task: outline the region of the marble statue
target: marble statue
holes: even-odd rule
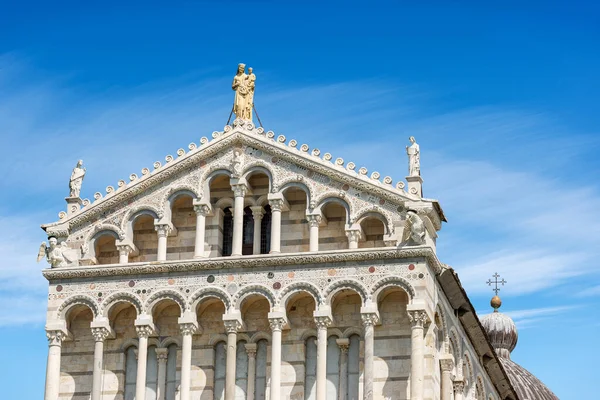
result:
[[[407,152],[409,160],[409,176],[420,176],[420,149],[413,135],[409,139],[411,145],[406,147]]]
[[[232,88],[235,92],[233,111],[237,118],[245,120],[252,120],[252,113],[254,92],[256,77],[251,67],[248,70],[249,74],[245,74],[245,64],[239,64],[237,72],[233,79]]]
[[[405,244],[419,245],[425,243],[425,226],[423,222],[414,210],[407,211],[404,229],[402,237],[402,243]]]
[[[240,178],[242,174],[242,168],[243,158],[242,153],[239,149],[235,149],[233,153],[233,158],[231,162],[231,167],[232,177],[235,178]]]
[[[69,249],[66,243],[62,242],[59,246],[57,243],[57,239],[52,236],[49,240],[49,246],[44,242],[40,245],[37,258],[37,262],[41,261],[42,258],[46,257],[47,262],[51,265],[52,268],[66,266],[71,260],[67,258],[66,253]]]
[[[69,197],[75,198],[80,196],[80,193],[84,176],[86,172],[85,168],[83,168],[83,161],[79,160],[76,166],[73,170],[71,176],[69,185],[70,189],[70,193]]]

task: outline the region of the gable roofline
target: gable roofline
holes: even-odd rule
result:
[[[274,152],[292,162],[313,170],[321,171],[334,179],[348,182],[359,188],[375,193],[383,198],[402,204],[406,202],[421,203],[432,203],[440,221],[446,221],[444,214],[436,200],[422,198],[414,194],[406,192],[404,181],[399,181],[394,187],[392,177],[386,176],[381,182],[379,173],[374,171],[369,178],[367,168],[362,167],[356,172],[356,165],[352,162],[346,163],[341,157],[334,160],[330,153],[321,154],[320,150],[316,148],[309,153],[310,147],[304,143],[297,149],[298,142],[292,138],[289,142],[283,134],[276,137],[273,131],[265,132],[262,127],[257,128],[250,122],[236,119],[232,125],[225,126],[223,131],[214,131],[211,140],[202,136],[199,146],[194,143],[188,145],[188,153],[182,147],[177,152],[177,159],[171,155],[166,156],[164,165],[158,161],[153,164],[154,170],[143,168],[141,177],[131,173],[129,183],[120,180],[116,189],[111,186],[106,187],[107,194],[104,198],[100,192],[94,193],[95,202],[85,199],[80,210],[70,215],[63,211],[59,213],[59,221],[42,225],[42,229],[46,230],[53,227],[76,226],[100,215],[115,206],[143,192],[164,180],[185,170],[192,168],[203,160],[239,142],[270,152]]]

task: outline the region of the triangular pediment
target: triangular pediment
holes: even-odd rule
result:
[[[404,182],[393,184],[391,176],[380,179],[379,173],[374,172],[369,175],[365,167],[357,169],[353,162],[346,162],[341,158],[334,159],[330,153],[322,154],[319,149],[311,149],[306,145],[254,126],[248,121],[236,120],[232,126],[226,126],[223,131],[214,132],[211,139],[203,137],[197,146],[194,142],[188,146],[188,150],[178,149],[176,156],[167,155],[164,163],[155,162],[152,169],[144,168],[141,175],[131,174],[129,182],[119,181],[116,187],[108,186],[105,196],[98,192],[94,195],[94,201],[83,200],[81,209],[59,213],[60,221],[42,226],[50,235],[86,237],[108,226],[123,237],[128,217],[140,210],[145,209],[153,212],[158,220],[164,217],[169,197],[179,191],[186,191],[193,195],[198,202],[209,201],[208,182],[217,173],[229,174],[233,179],[242,179],[255,169],[260,169],[269,175],[270,181],[269,193],[276,194],[291,185],[303,186],[308,193],[307,212],[316,209],[328,198],[334,198],[346,205],[348,212],[348,223],[353,224],[366,213],[377,212],[385,218],[388,234],[392,235],[401,222],[403,213],[409,208],[418,210],[430,220],[433,230],[439,230],[443,216],[436,201],[421,198],[416,194],[407,193]]]

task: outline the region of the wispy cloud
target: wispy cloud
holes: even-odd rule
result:
[[[519,330],[535,327],[545,322],[552,317],[557,315],[562,314],[577,308],[581,306],[558,306],[556,307],[548,307],[516,310],[512,311],[503,311],[503,313],[512,318]],[[488,314],[483,314],[479,317],[483,317]]]
[[[600,285],[596,285],[596,286],[589,287],[578,292],[577,295],[579,297],[585,297],[600,296]]]

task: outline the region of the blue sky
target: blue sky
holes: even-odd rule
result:
[[[116,3],[3,1],[0,18],[0,166],[4,172],[0,185],[0,253],[0,332],[2,353],[11,363],[0,363],[7,399],[38,399],[42,397],[47,346],[44,331],[46,284],[34,259],[40,242],[46,239],[38,224],[55,221],[64,204],[70,171],[81,157],[88,169],[81,196],[88,198],[158,160],[225,126],[233,97],[230,86],[238,61],[253,66],[257,77],[256,107],[266,128],[398,180],[406,175],[405,145],[410,134],[421,144],[425,196],[439,199],[449,220],[440,233],[439,257],[456,269],[479,313],[488,313],[491,290],[484,282],[497,271],[510,283],[501,291],[504,311],[514,316],[521,337],[512,358],[540,377],[562,399],[595,398],[597,339],[600,334],[600,183],[600,115],[597,111],[600,98],[600,8],[590,2],[505,2],[492,6],[462,1],[405,3],[349,2],[321,4],[317,2],[241,2]]]

